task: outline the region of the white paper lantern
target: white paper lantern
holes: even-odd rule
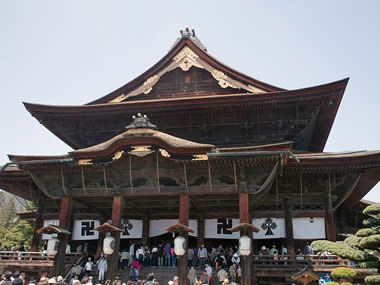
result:
[[[186,239],[184,237],[180,236],[179,236],[174,239],[174,251],[177,256],[183,256],[185,254],[186,250]]]
[[[50,256],[55,256],[57,253],[58,252],[59,240],[58,238],[50,238],[47,245],[47,254]]]
[[[110,255],[114,252],[115,244],[115,238],[111,236],[108,236],[104,238],[103,246],[103,250],[104,254],[109,255]]]
[[[250,255],[251,251],[251,240],[248,236],[244,235],[245,236],[240,237],[239,242],[239,247],[240,253],[242,256],[246,256]]]

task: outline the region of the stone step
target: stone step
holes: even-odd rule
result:
[[[165,285],[169,282],[168,281],[172,280],[174,276],[177,276],[177,268],[175,267],[157,267],[153,266],[148,268],[142,267],[140,267],[139,274],[139,280],[144,280],[147,278],[148,274],[153,273],[155,277],[158,281],[161,284]],[[130,273],[130,269],[128,268],[124,270],[119,270],[118,274],[123,283],[127,283],[125,282],[129,280]],[[213,272],[212,279],[210,284],[218,284],[215,269],[213,269]],[[197,272],[197,276],[200,276],[202,272],[200,268],[196,269]]]

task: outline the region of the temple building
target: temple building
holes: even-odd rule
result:
[[[317,239],[337,240],[336,223],[344,229],[347,215],[376,184],[380,177],[380,151],[368,151],[329,153],[323,152],[349,78],[322,85],[293,90],[288,90],[259,81],[229,67],[210,55],[193,30],[185,29],[166,55],[140,76],[105,96],[83,105],[73,106],[53,106],[24,103],[26,108],[40,123],[73,149],[70,153],[55,156],[9,155],[9,161],[0,171],[0,188],[34,202],[38,210],[30,214],[35,221],[35,230],[32,251],[36,251],[41,240],[49,240],[51,235],[41,233],[40,229],[55,224],[60,242],[57,256],[64,257],[66,245],[70,243],[72,252],[78,247],[85,247],[90,255],[100,255],[105,234],[101,229],[121,228],[123,232],[112,232],[115,239],[115,252],[128,246],[132,242],[148,245],[155,245],[174,238],[165,229],[178,223],[194,230],[185,235],[190,246],[238,245],[240,231],[230,231],[237,225],[254,225],[252,253],[263,245],[287,248],[288,254],[292,255],[307,242]],[[109,275],[114,277],[117,267],[117,254],[111,254]],[[249,256],[242,263],[243,274],[250,277],[252,266]],[[55,272],[62,272],[63,266],[57,257]],[[187,267],[181,265],[183,275]]]

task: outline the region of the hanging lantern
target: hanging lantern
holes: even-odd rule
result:
[[[186,250],[186,240],[183,236],[179,236],[174,239],[174,251],[177,256],[183,256],[185,254]]]
[[[55,256],[57,253],[58,252],[59,240],[58,238],[50,238],[47,245],[47,254],[50,256]]]
[[[239,247],[240,253],[242,256],[246,256],[250,255],[251,251],[251,240],[248,236],[244,235],[245,236],[241,236],[239,240]]]
[[[109,255],[113,254],[115,246],[115,238],[109,235],[105,237],[103,243],[103,250],[104,254]]]

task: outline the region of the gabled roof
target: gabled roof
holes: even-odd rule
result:
[[[149,94],[154,86],[164,74],[176,68],[180,68],[184,71],[188,71],[193,66],[209,71],[222,88],[230,87],[241,90],[246,93],[261,93],[281,91],[286,90],[252,78],[231,68],[210,55],[195,35],[194,31],[186,33],[182,33],[181,37],[163,58],[145,72],[133,80],[105,96],[88,103],[88,105],[114,103],[121,102],[131,97],[139,95]]]
[[[114,153],[121,148],[128,145],[131,146],[145,146],[148,144],[154,144],[159,146],[170,152],[177,153],[193,154],[194,153],[206,153],[214,149],[215,146],[208,144],[202,144],[178,138],[156,130],[143,128],[136,129],[131,129],[103,143],[83,149],[81,149],[70,152],[71,156],[77,159],[82,158],[103,157]]]

